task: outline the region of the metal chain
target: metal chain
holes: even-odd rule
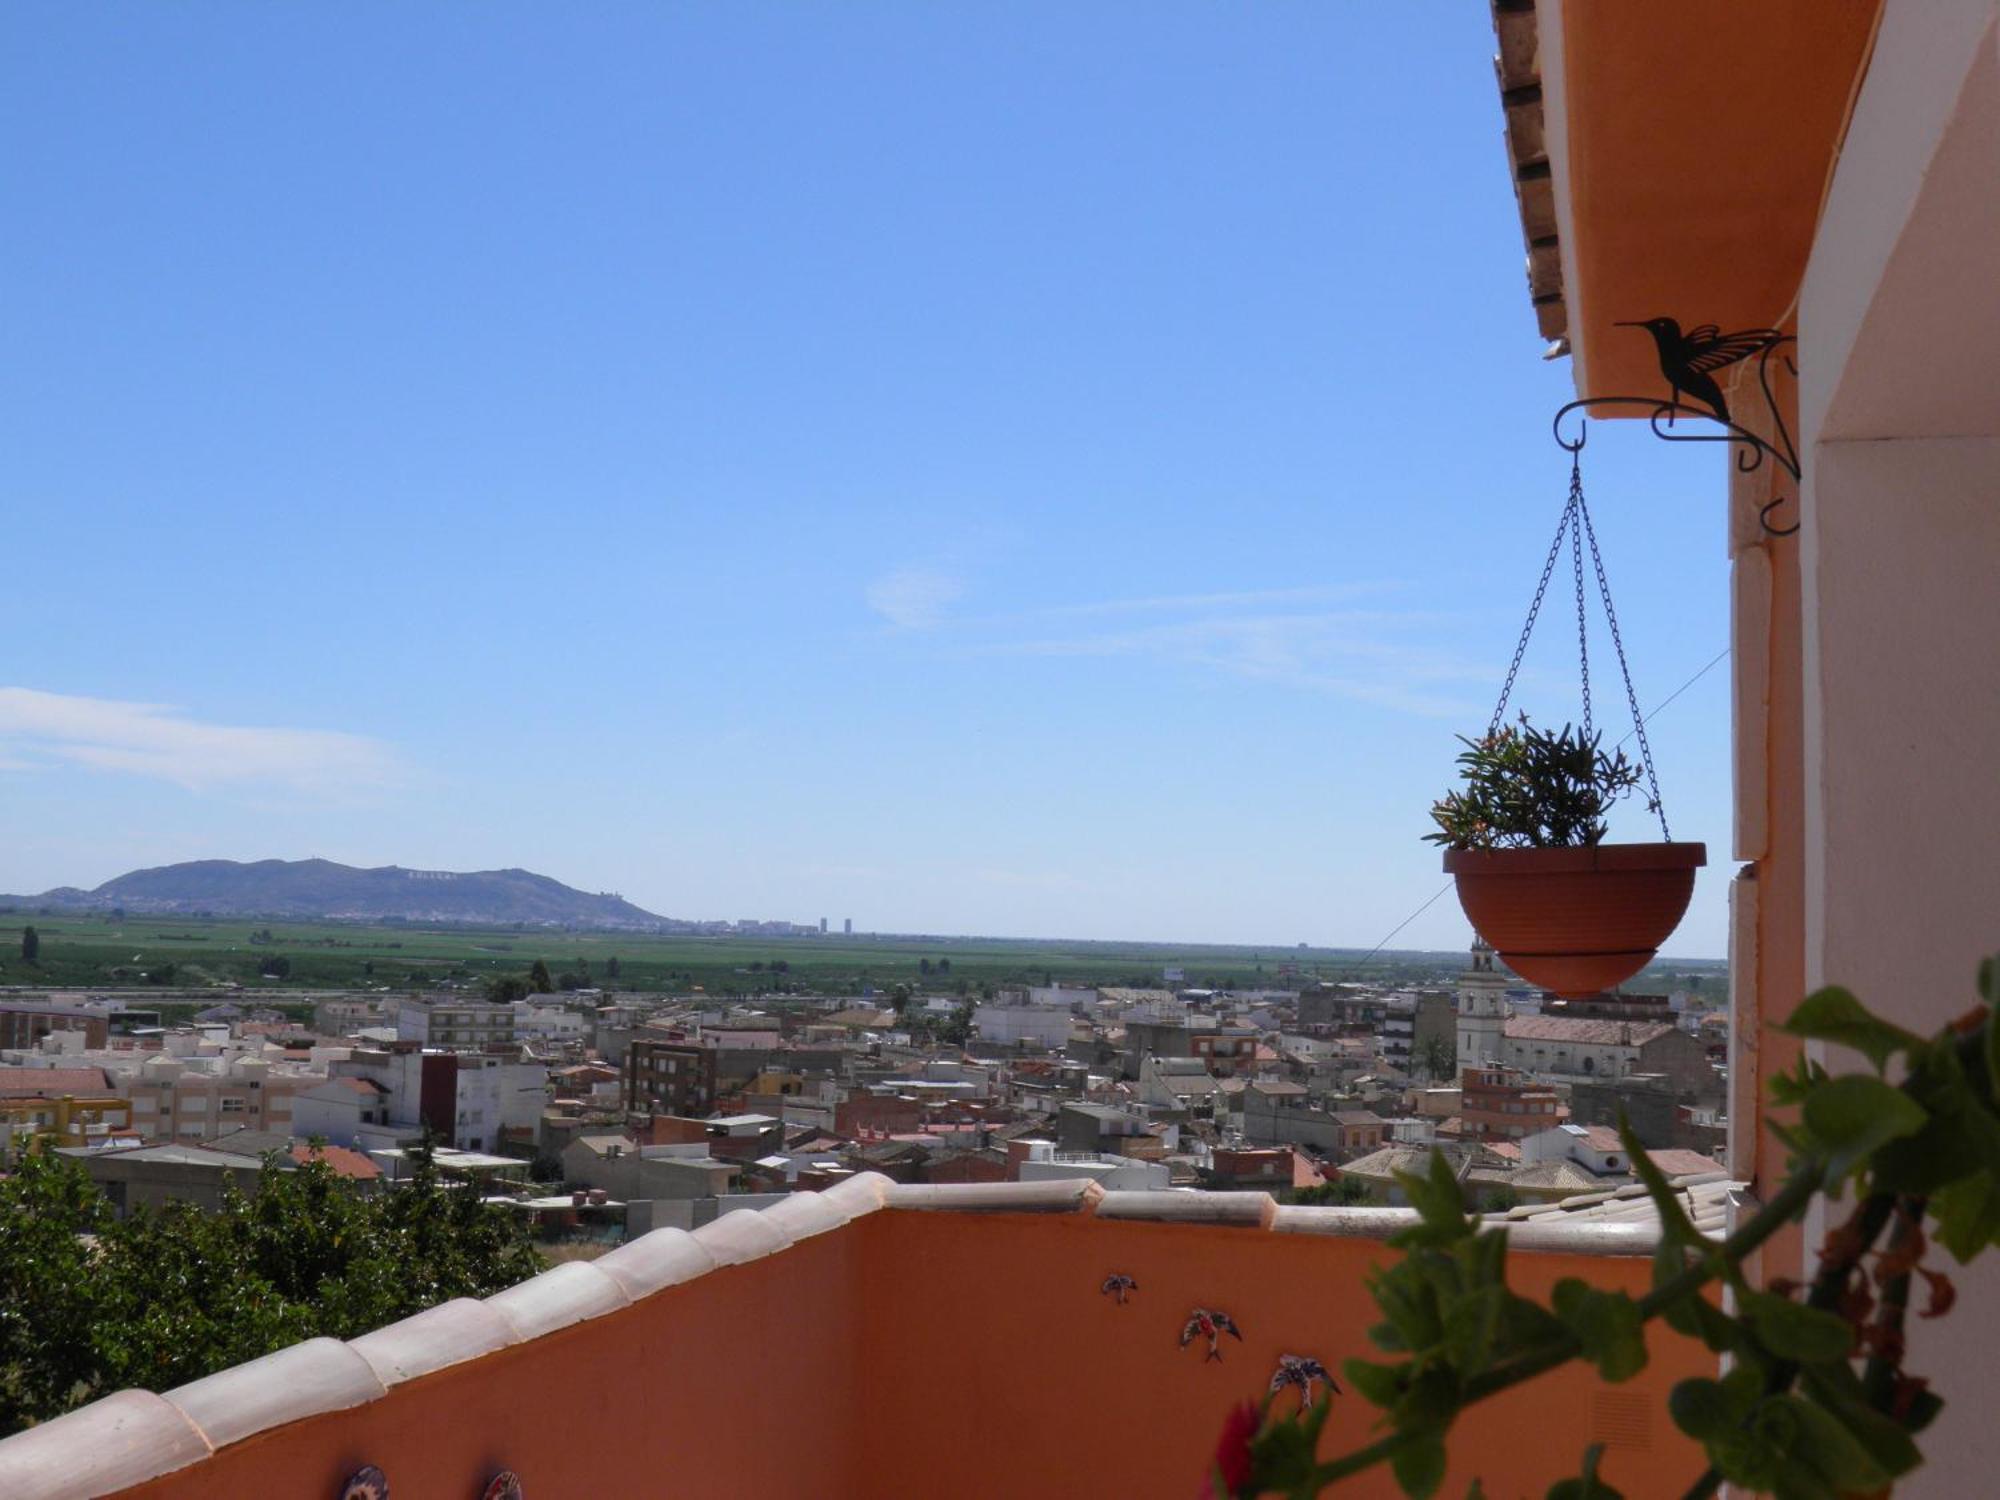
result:
[[[1659,820],[1664,841],[1672,842],[1643,716],[1640,711],[1616,616],[1606,571],[1579,484],[1574,497],[1580,531],[1587,538],[1594,566],[1601,599],[1623,679],[1654,810]]]
[[[1578,492],[1573,486],[1570,502],[1566,505],[1539,579],[1528,613],[1487,732],[1489,738],[1498,732],[1541,607],[1566,535],[1570,529]]]
[[[1578,633],[1583,703],[1582,727],[1586,737],[1592,732],[1593,710],[1589,667],[1586,594],[1581,552],[1587,542],[1600,595],[1632,717],[1651,802],[1666,842],[1672,841],[1652,755],[1615,612],[1605,567],[1585,500],[1580,471],[1580,456],[1573,451],[1569,496],[1545,562],[1488,730],[1489,737],[1498,732],[1566,536],[1570,541],[1578,614]]]
[[[1593,728],[1593,713],[1588,642],[1587,613],[1583,566],[1583,528],[1576,520],[1583,502],[1579,455],[1573,455],[1569,502],[1567,512],[1572,521],[1571,529],[1572,559],[1576,606],[1582,704],[1581,726],[1584,739],[1590,738]]]

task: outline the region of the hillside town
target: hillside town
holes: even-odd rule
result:
[[[1687,991],[1560,1001],[1514,979],[1480,943],[1452,984],[1427,989],[1326,981],[1258,990],[1027,985],[997,990],[984,1003],[899,989],[881,998],[784,995],[722,1005],[700,994],[550,993],[507,1002],[452,993],[325,995],[306,1024],[232,1000],[173,1019],[116,995],[23,995],[0,1002],[0,1110],[7,1156],[47,1148],[77,1161],[120,1213],[176,1200],[208,1206],[317,1154],[367,1191],[392,1191],[418,1147],[501,1210],[521,1214],[542,1244],[612,1245],[661,1227],[689,1228],[866,1172],[913,1185],[1092,1179],[1108,1190],[1251,1190],[1291,1203],[1401,1204],[1399,1178],[1442,1156],[1472,1210],[1525,1216],[1640,1192],[1617,1126],[1622,1118],[1664,1176],[1698,1186],[1723,1183],[1728,1012]]]

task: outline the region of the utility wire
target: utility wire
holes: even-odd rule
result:
[[[1717,664],[1730,654],[1731,647],[1725,646],[1720,652],[1644,716],[1644,722],[1648,723]],[[1622,747],[1637,731],[1636,726],[1614,745],[1614,750]]]
[[[1379,953],[1391,940],[1439,900],[1445,893],[1453,888],[1453,882],[1448,881],[1393,928],[1355,964],[1357,968]],[[1640,723],[1648,723],[1731,653],[1731,647],[1726,646],[1651,710],[1641,718]],[[1618,749],[1637,732],[1639,726],[1635,725],[1613,748]]]

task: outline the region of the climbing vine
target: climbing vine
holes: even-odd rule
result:
[[[1727,1374],[1680,1381],[1668,1397],[1672,1421],[1703,1446],[1709,1466],[1691,1479],[1685,1500],[1714,1496],[1723,1483],[1789,1500],[1833,1500],[1881,1491],[1923,1461],[1917,1441],[1944,1403],[1904,1362],[1906,1320],[1949,1313],[1955,1290],[1935,1251],[1967,1264],[2000,1238],[2000,974],[1990,960],[1980,971],[1982,1003],[1936,1037],[1924,1038],[1877,1017],[1849,992],[1833,987],[1812,994],[1781,1029],[1863,1054],[1873,1070],[1834,1075],[1806,1059],[1772,1083],[1773,1103],[1797,1108],[1796,1124],[1769,1124],[1792,1154],[1787,1178],[1772,1198],[1719,1243],[1697,1232],[1674,1191],[1623,1124],[1624,1147],[1658,1210],[1661,1229],[1651,1291],[1637,1297],[1565,1278],[1544,1306],[1507,1286],[1507,1230],[1466,1216],[1453,1175],[1436,1156],[1427,1175],[1401,1177],[1419,1220],[1390,1241],[1403,1254],[1369,1284],[1383,1320],[1369,1332],[1382,1358],[1345,1361],[1346,1382],[1382,1413],[1383,1435],[1357,1450],[1323,1461],[1316,1450],[1332,1397],[1289,1411],[1275,1398],[1231,1416],[1210,1482],[1214,1495],[1308,1497],[1384,1463],[1410,1500],[1428,1500],[1443,1486],[1451,1424],[1462,1410],[1573,1361],[1589,1362],[1606,1382],[1628,1381],[1646,1366],[1645,1325],[1659,1319],[1726,1358]],[[1819,1198],[1853,1204],[1826,1237],[1813,1280],[1752,1286],[1742,1268],[1755,1251]],[[1598,1470],[1599,1449],[1584,1453],[1580,1473],[1551,1487],[1547,1500],[1623,1500]],[[1484,1500],[1476,1480],[1466,1500]]]

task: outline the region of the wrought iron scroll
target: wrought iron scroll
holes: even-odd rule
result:
[[[1672,442],[1726,443],[1734,446],[1738,472],[1752,473],[1770,458],[1792,479],[1794,496],[1780,495],[1759,508],[1759,524],[1767,535],[1790,536],[1799,530],[1798,522],[1784,528],[1772,524],[1771,513],[1794,497],[1803,473],[1796,446],[1769,382],[1768,365],[1774,354],[1781,359],[1788,373],[1796,379],[1797,368],[1787,347],[1797,343],[1792,335],[1774,335],[1756,355],[1757,379],[1776,439],[1771,442],[1710,409],[1672,398],[1614,395],[1579,399],[1562,406],[1551,421],[1555,440],[1573,456],[1581,452],[1587,440],[1587,420],[1579,415],[1574,438],[1565,435],[1564,422],[1569,416],[1605,406],[1651,408],[1649,423],[1656,437]],[[1677,417],[1701,419],[1724,428],[1724,432],[1677,432],[1672,427]]]

